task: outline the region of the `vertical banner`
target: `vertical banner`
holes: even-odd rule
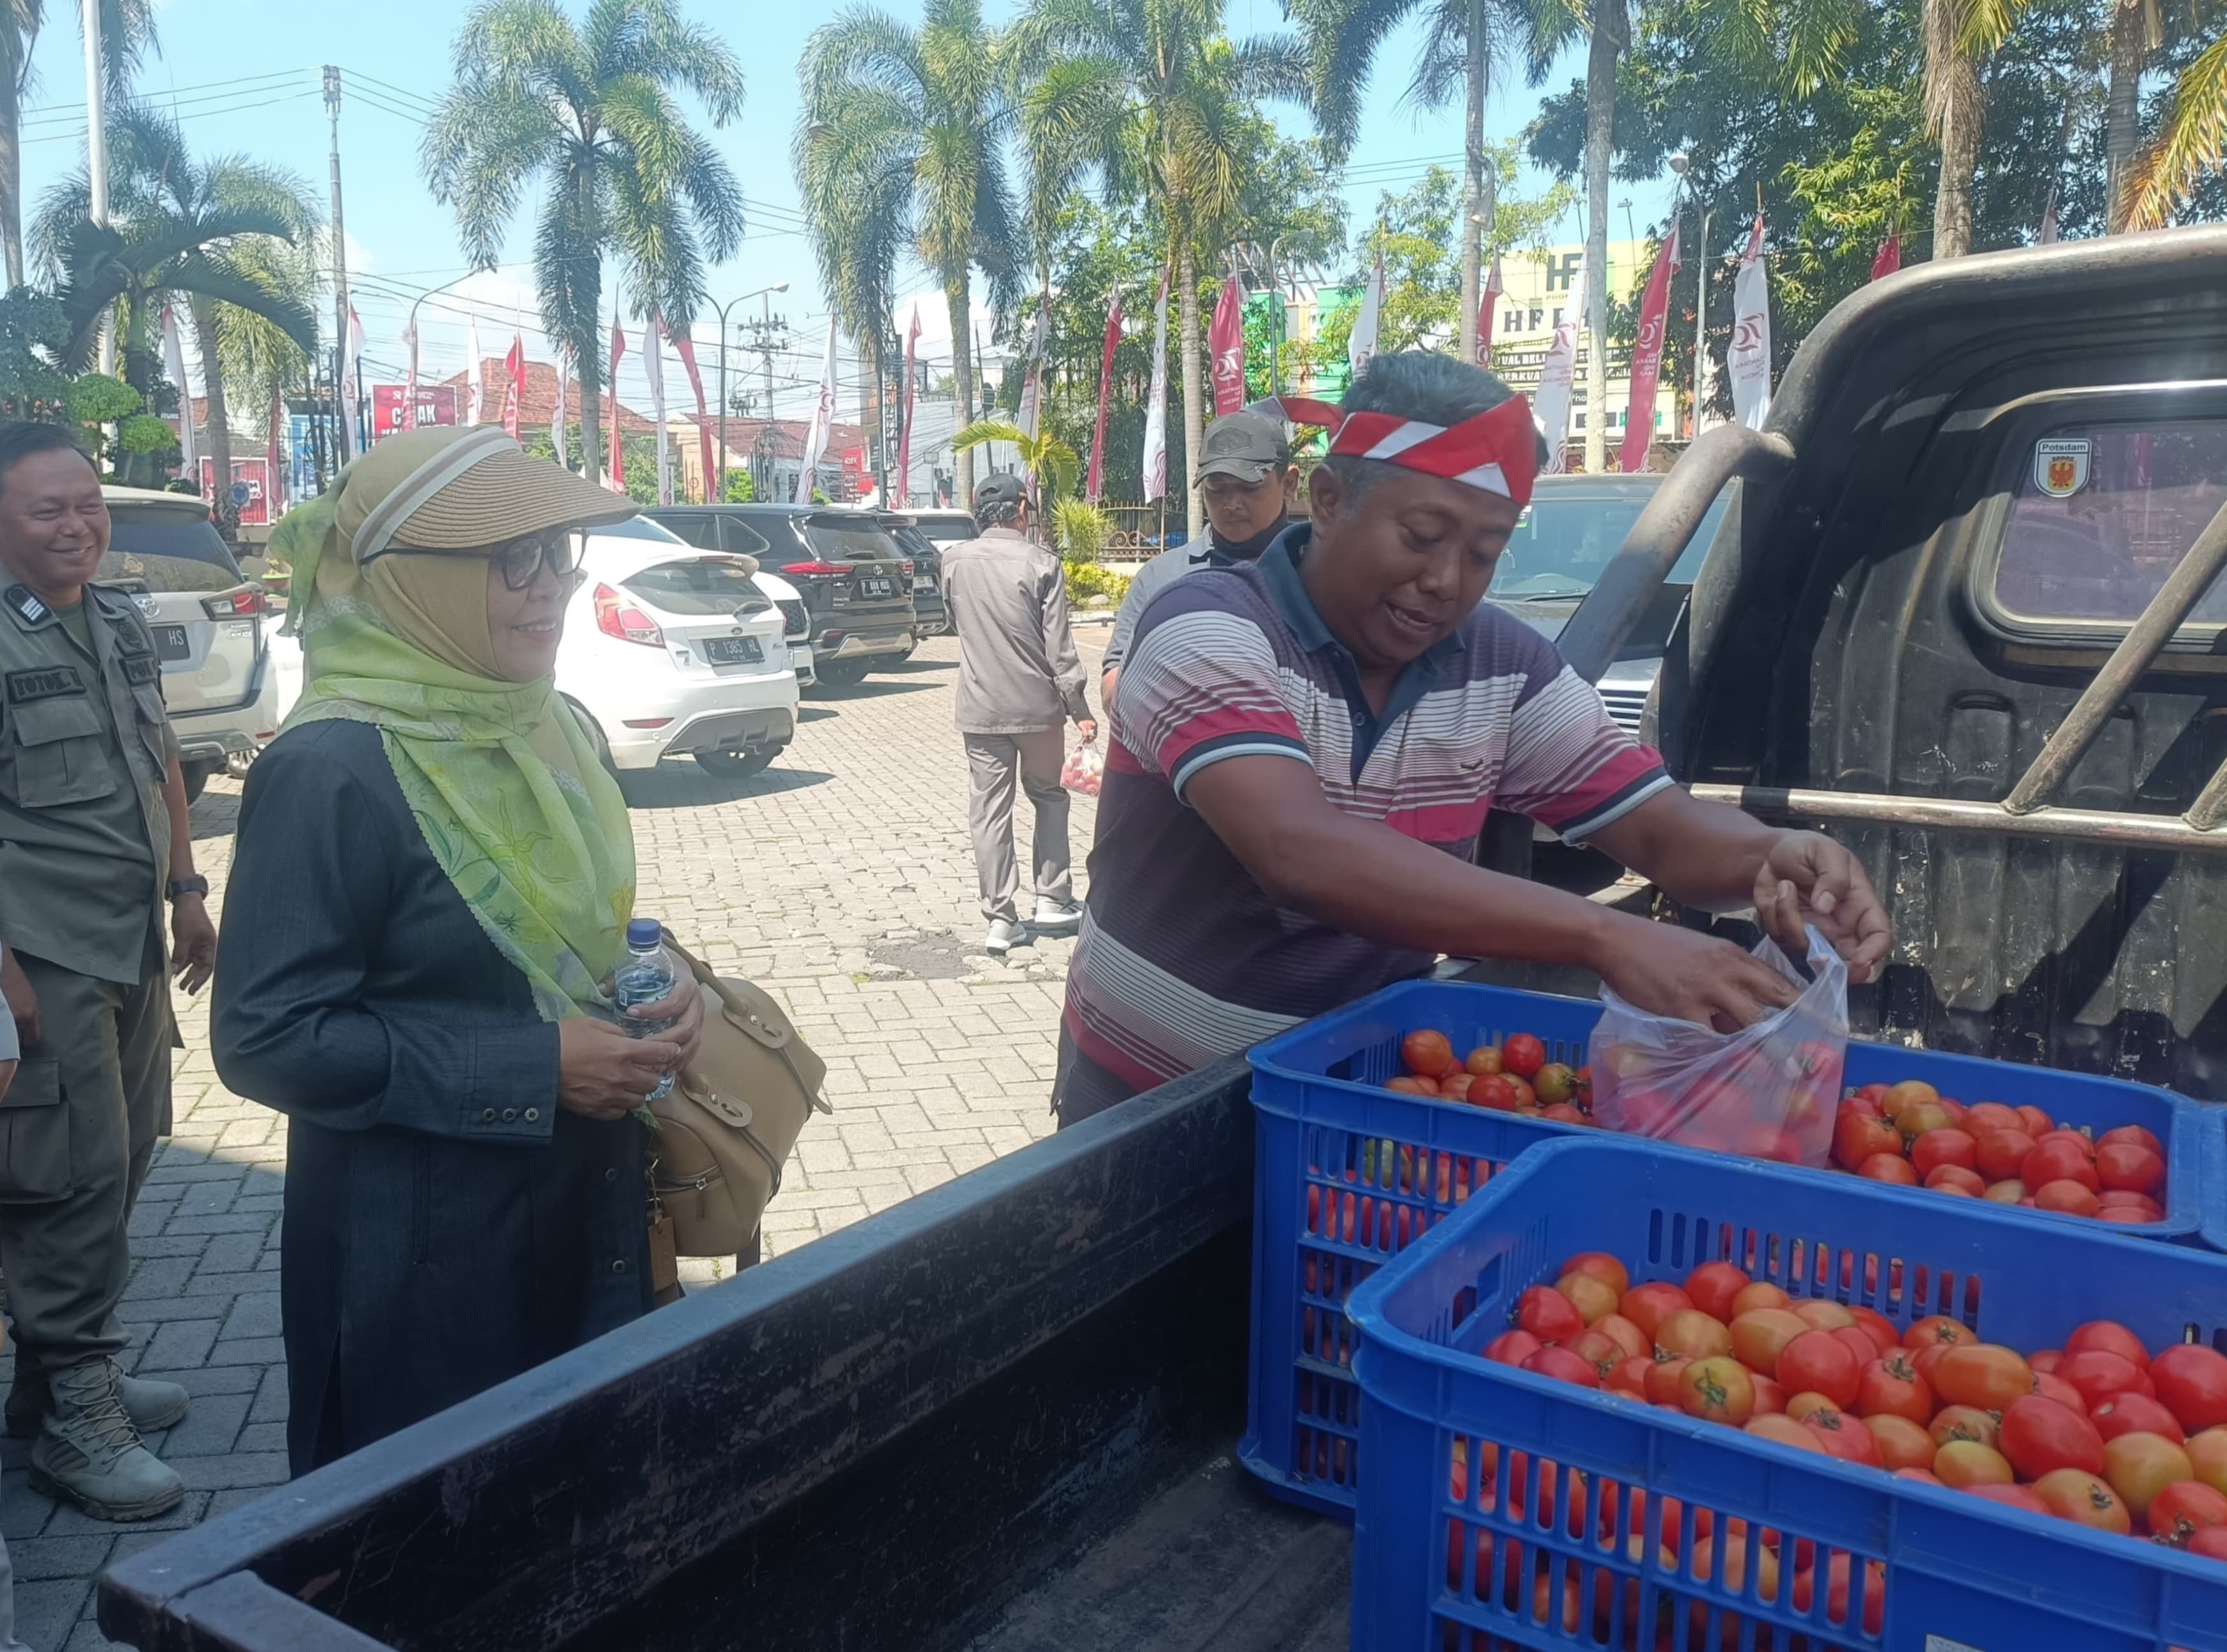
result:
[[[1764,220],[1758,211],[1737,274],[1734,290],[1733,330],[1728,357],[1732,393],[1737,421],[1750,429],[1762,429],[1770,407],[1771,345],[1767,273],[1764,249]]]
[[[1152,354],[1142,456],[1142,500],[1147,503],[1165,497],[1167,480],[1166,430],[1167,401],[1166,331],[1169,275],[1164,267],[1155,306]]]
[[[1048,285],[1040,292],[1038,307],[1031,326],[1024,371],[1024,385],[1018,411],[1018,425],[1031,440],[1038,435],[1040,428],[1043,369],[1048,345],[1048,325],[1050,296]],[[1028,472],[1033,478],[1034,470],[1031,465]]]
[[[1665,340],[1669,282],[1672,272],[1680,266],[1678,227],[1675,220],[1669,239],[1661,246],[1643,291],[1630,373],[1630,391],[1625,427],[1618,456],[1618,469],[1626,474],[1644,470],[1652,437],[1662,356]]]
[[[287,494],[280,460],[281,448],[281,432],[285,422],[283,399],[279,392],[274,388],[267,424],[265,460],[271,493],[271,520],[276,522]]]
[[[1490,367],[1492,352],[1491,336],[1498,300],[1504,292],[1500,254],[1495,253],[1480,297],[1480,306],[1477,332],[1477,364],[1483,367]]]
[[[662,315],[654,309],[646,322],[643,337],[643,354],[655,431],[656,498],[661,507],[670,507],[673,501],[669,453],[669,436],[663,371],[663,345],[665,328]]]
[[[402,337],[407,354],[407,368],[405,382],[405,394],[399,411],[399,429],[405,431],[416,428],[416,412],[419,367],[419,339],[413,320],[405,328]]]
[[[1586,308],[1586,290],[1589,273],[1581,261],[1573,273],[1562,320],[1557,324],[1543,364],[1534,409],[1535,418],[1548,446],[1548,458],[1541,474],[1562,474],[1566,467],[1567,437],[1578,342]]]
[[[1383,259],[1379,252],[1350,335],[1348,352],[1349,375],[1358,375],[1377,351],[1381,315],[1385,289]]]
[[[1235,276],[1226,277],[1216,306],[1209,332],[1209,345],[1211,361],[1214,410],[1217,418],[1241,411],[1246,403],[1242,294]]]
[[[708,412],[705,396],[689,330],[686,327],[675,332],[668,324],[667,332],[688,379],[695,401],[700,465],[702,471],[702,502],[711,503],[716,478],[711,424]]]
[[[165,372],[177,389],[179,402],[179,436],[182,475],[199,479],[202,471],[197,458],[191,388],[186,374],[179,329],[172,307],[165,303],[161,312],[160,323]]]
[[[916,387],[916,351],[921,327],[916,303],[912,311],[905,341],[903,413],[898,443],[896,504],[899,509],[910,504],[910,467]]]
[[[552,424],[552,442],[554,459],[560,468],[569,469],[567,426],[568,419],[568,383],[571,357],[569,345],[559,342],[556,352],[554,401]]]
[[[485,421],[482,366],[475,311],[467,311],[467,340],[468,366],[466,370],[464,424],[475,428]]]
[[[501,420],[504,431],[514,441],[520,440],[520,421],[526,379],[525,356],[521,335],[514,333],[513,344],[506,358],[507,380]]]
[[[816,482],[817,466],[826,450],[835,411],[837,385],[837,328],[834,316],[829,315],[823,369],[793,502],[799,505],[810,504]]]
[[[357,399],[359,373],[358,368],[363,341],[363,332],[360,320],[351,304],[336,392],[341,418],[344,461],[361,456],[365,450],[360,424]]]
[[[2051,245],[2058,243],[2059,237],[2056,189],[2052,188],[2046,202],[2040,223],[2038,238],[2038,245]]]
[[[1101,373],[1086,482],[1086,498],[1094,504],[1102,497],[1104,451],[1106,427],[1109,417],[1115,357],[1122,330],[1122,314],[1120,293],[1117,287],[1113,295],[1101,352]]]
[[[1901,266],[1902,254],[1898,225],[1891,225],[1888,238],[1880,245],[1871,268],[1871,279],[1875,280],[1898,271]]]
[[[616,313],[611,334],[607,381],[609,391],[609,459],[605,484],[613,491],[625,494],[623,454],[616,380],[619,366],[625,351],[625,339],[620,321]]]

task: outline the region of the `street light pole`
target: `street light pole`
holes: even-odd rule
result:
[[[714,305],[720,328],[718,374],[718,450],[714,503],[724,499],[728,454],[726,424],[728,411],[727,375],[728,309],[751,297],[764,297],[770,326],[770,294],[787,291],[788,284],[785,282],[742,295],[721,305]]]
[[[109,222],[107,150],[105,128],[105,105],[99,0],[82,0],[82,27],[87,95],[88,218],[94,226],[105,227]],[[99,331],[99,370],[103,375],[113,374],[116,364],[112,307],[104,312]],[[189,391],[180,386],[187,399],[182,417],[189,425],[192,415]]]
[[[345,258],[345,237],[337,125],[342,95],[341,70],[328,64],[322,71],[323,95],[330,125],[329,171],[336,338],[335,384],[335,415],[340,412],[340,399],[351,393],[344,380],[347,375],[342,368],[348,352],[349,305]],[[355,456],[346,451],[347,420],[340,420],[342,464]],[[97,0],[86,0],[89,10],[97,4]],[[476,362],[471,370],[476,375]]]
[[[414,399],[415,392],[414,377],[417,371],[418,354],[416,321],[419,308],[427,299],[454,288],[493,265],[475,266],[456,277],[421,293],[412,301],[405,324],[405,335],[411,341],[412,355],[411,367],[413,381],[410,392]],[[417,425],[417,409],[414,404],[407,409],[405,429],[415,429]],[[473,363],[471,373],[476,374],[477,363]]]

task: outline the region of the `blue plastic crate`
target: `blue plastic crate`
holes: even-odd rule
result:
[[[1874,1309],[1901,1326],[1933,1311],[1952,1313],[1984,1337],[2029,1350],[2054,1345],[2084,1319],[2119,1318],[2154,1348],[2189,1337],[2227,1346],[2227,1257],[2128,1239],[2109,1226],[2042,1223],[1983,1204],[1727,1158],[1676,1153],[1625,1139],[1589,1137],[1533,1151],[1353,1295],[1365,1477],[1355,1528],[1353,1652],[1482,1652],[1493,1646],[1842,1647],[1898,1652],[2227,1651],[2227,1565],[2080,1528],[1484,1361],[1479,1350],[1508,1324],[1516,1298],[1573,1252],[1605,1249],[1625,1260],[1634,1280],[1680,1279],[1701,1261],[1729,1259],[1797,1296],[1822,1296]],[[1782,1567],[1774,1589],[1760,1545],[1766,1528],[1820,1579],[1841,1565],[1858,1580],[1835,1622],[1828,1589],[1796,1585],[1797,1565]],[[1696,1567],[1704,1510],[1715,1528],[1707,1568]]]
[[[1399,1042],[1419,1027],[1445,1030],[1458,1052],[1523,1030],[1546,1041],[1550,1060],[1581,1064],[1599,1003],[1467,983],[1419,981],[1396,985],[1263,1043],[1252,1054],[1257,1126],[1248,1421],[1240,1459],[1279,1495],[1324,1512],[1350,1516],[1357,1483],[1358,1400],[1350,1371],[1351,1337],[1343,1305],[1356,1285],[1527,1147],[1591,1132],[1388,1092],[1381,1084],[1401,1071]],[[2186,1241],[2202,1224],[2200,1110],[2163,1090],[2109,1079],[1877,1044],[1851,1043],[1843,1081],[1849,1086],[1919,1077],[1959,1100],[2032,1103],[2077,1127],[2142,1124],[2166,1145],[2169,1179],[2164,1222],[2114,1232]],[[2096,1225],[2088,1219],[2022,1210],[2021,1218],[2081,1230]],[[1319,1205],[1335,1198],[1336,1229],[1324,1228]]]
[[[2190,1102],[2185,1104],[2200,1122],[2198,1126],[2205,1145],[2204,1175],[2200,1190],[2202,1208],[2199,1237],[2215,1252],[2227,1253],[2227,1104]]]

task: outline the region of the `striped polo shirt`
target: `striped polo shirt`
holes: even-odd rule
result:
[[[1364,940],[1274,904],[1184,796],[1193,776],[1226,757],[1270,754],[1310,763],[1331,805],[1468,860],[1490,806],[1526,813],[1579,844],[1671,783],[1657,756],[1618,728],[1598,695],[1536,631],[1488,603],[1401,673],[1381,715],[1364,698],[1355,661],[1316,612],[1298,574],[1312,529],[1292,527],[1252,565],[1194,571],[1155,600],[1141,624],[1115,696],[1084,922],[1067,985],[1065,1029],[1082,1056],[1142,1090],[1432,966],[1432,955]]]

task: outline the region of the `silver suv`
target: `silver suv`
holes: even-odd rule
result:
[[[111,547],[96,576],[100,582],[129,590],[150,626],[163,667],[163,688],[170,721],[182,747],[182,765],[188,799],[198,798],[209,775],[224,769],[231,758],[252,755],[275,737],[278,719],[275,677],[261,628],[267,601],[262,586],[246,579],[214,528],[206,502],[195,495],[105,486],[112,524]]]

